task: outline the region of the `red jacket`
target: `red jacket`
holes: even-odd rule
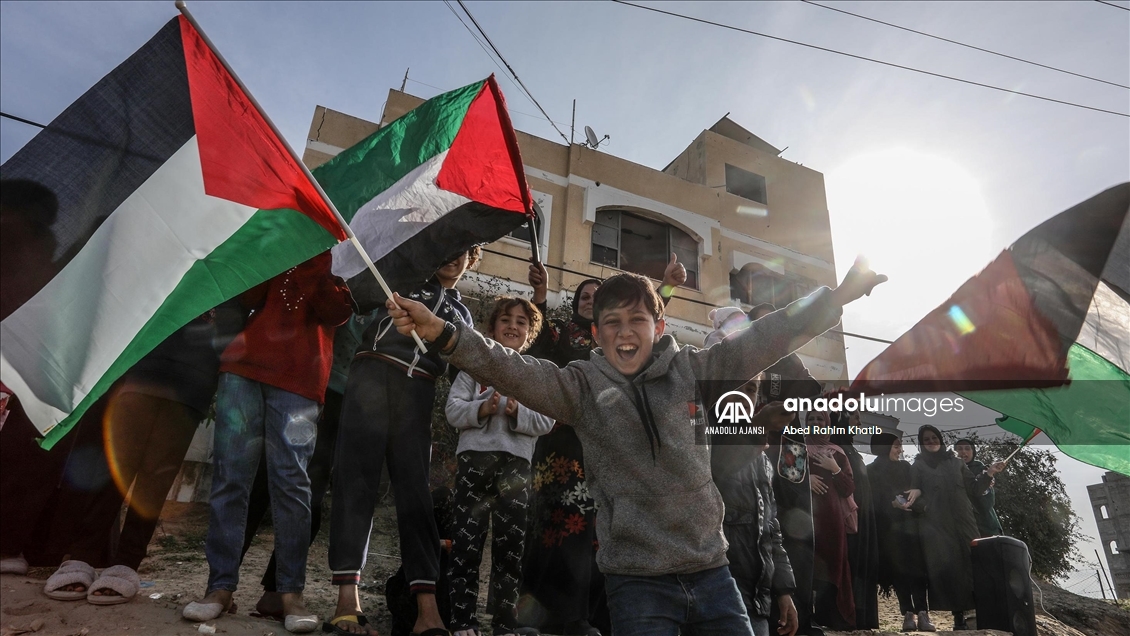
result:
[[[331,257],[329,252],[325,252],[263,283],[240,296],[241,302],[249,309],[256,308],[243,332],[231,342],[222,355],[220,371],[231,373],[285,390],[322,403],[332,363],[334,330],[351,316],[352,310],[348,291],[330,271]]]

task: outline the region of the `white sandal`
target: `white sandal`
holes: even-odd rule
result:
[[[50,576],[44,587],[44,593],[50,598],[55,600],[70,601],[85,599],[95,576],[95,569],[83,561],[69,560],[62,563],[55,573]],[[81,585],[85,588],[81,591],[71,591],[59,589],[70,585]]]
[[[86,596],[88,602],[95,605],[114,605],[129,602],[137,595],[140,585],[140,580],[136,571],[126,565],[117,565],[104,569],[101,574],[91,585]],[[100,590],[109,590],[117,593],[117,596],[111,595],[95,595],[94,592]]]

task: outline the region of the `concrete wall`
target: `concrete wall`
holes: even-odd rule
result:
[[[1119,597],[1123,599],[1130,598],[1130,477],[1113,472],[1107,472],[1103,477],[1103,483],[1088,486],[1088,494],[1093,507],[1098,531],[1109,573]],[[1112,549],[1112,542],[1118,551],[1116,555]]]

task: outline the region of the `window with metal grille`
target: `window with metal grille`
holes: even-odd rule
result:
[[[698,274],[698,242],[686,232],[674,226],[621,210],[607,209],[597,211],[592,231],[592,262],[644,275],[656,280],[661,280],[672,253],[676,254],[678,260],[687,270],[687,288],[699,289]]]

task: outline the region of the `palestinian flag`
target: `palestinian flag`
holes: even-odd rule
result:
[[[19,398],[29,418],[45,436],[44,447],[52,446],[127,369],[180,327],[224,301],[328,249],[344,236],[331,210],[263,118],[192,25],[181,15],[164,26],[151,40],[76,101],[1,167],[3,180],[30,180],[46,186],[58,200],[56,219],[48,226],[39,208],[4,205],[6,241],[11,217],[45,229],[52,236],[20,247],[48,245],[36,258],[19,263],[20,271],[4,270],[5,287],[10,280],[43,279],[8,308],[0,326],[0,380]]]
[[[1000,426],[1028,440],[1035,428],[1041,429],[1066,453],[1082,461],[1130,475],[1130,186],[1130,182],[1110,189],[1042,223],[1021,238],[864,368],[851,387],[869,394],[951,390],[1007,416]]]
[[[395,292],[403,294],[426,282],[440,266],[476,244],[492,242],[522,225],[533,210],[517,143],[504,100],[493,75],[488,79],[436,96],[315,169],[314,174]],[[346,280],[360,309],[369,310],[384,301],[384,296],[359,254],[345,242],[333,249],[333,272]]]

